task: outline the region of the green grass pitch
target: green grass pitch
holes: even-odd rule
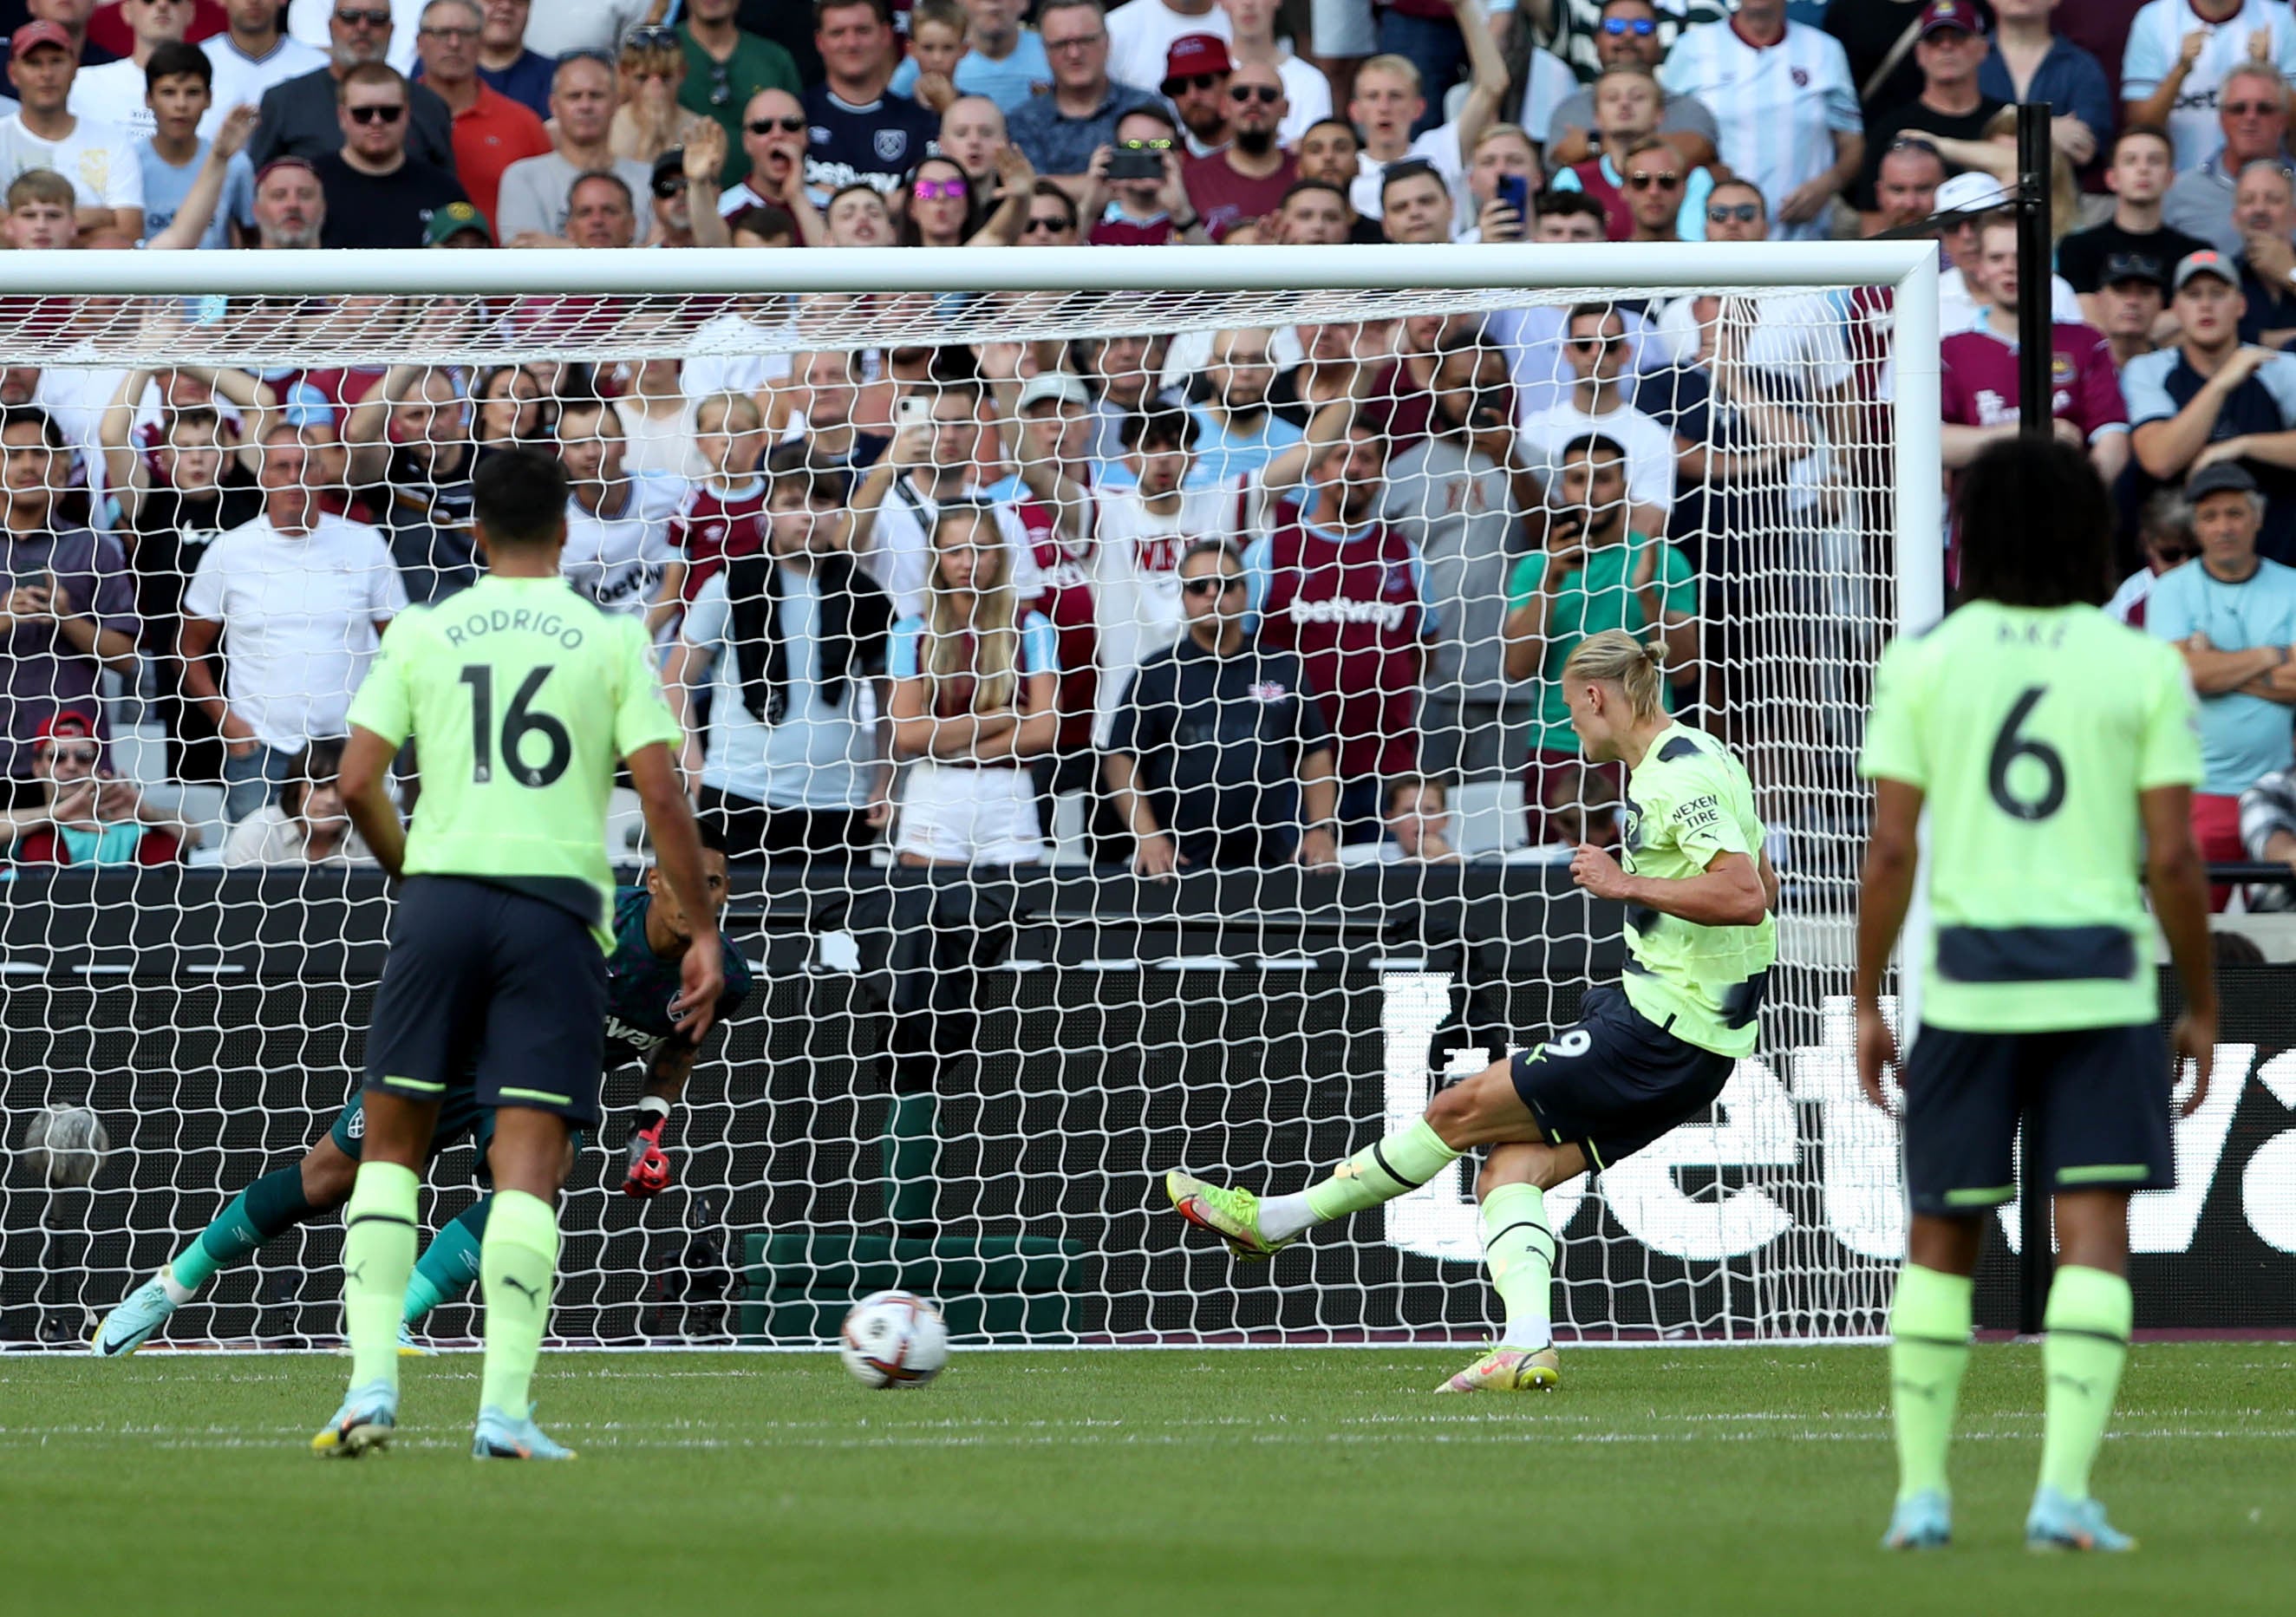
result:
[[[319,1462],[304,1445],[339,1397],[345,1362],[329,1356],[0,1358],[0,1604],[12,1611],[339,1614],[348,1612],[1080,1613],[2155,1613],[2287,1612],[2296,1497],[2296,1346],[2141,1345],[2098,1473],[2099,1491],[2144,1548],[2115,1560],[2029,1556],[2019,1534],[2038,1456],[2039,1369],[2030,1347],[1980,1347],[1967,1379],[1956,1465],[1959,1543],[1920,1559],[1875,1550],[1894,1479],[1879,1350],[1775,1347],[1570,1353],[1563,1391],[1539,1398],[1437,1399],[1427,1391],[1462,1356],[1410,1350],[965,1354],[923,1391],[865,1392],[828,1356],[548,1354],[537,1383],[544,1424],[583,1451],[572,1465],[473,1465],[466,1457],[479,1363],[462,1355],[407,1365],[403,1434],[392,1452],[355,1464]]]

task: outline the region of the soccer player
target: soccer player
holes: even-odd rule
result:
[[[1589,993],[1578,1023],[1536,1047],[1438,1093],[1421,1120],[1363,1149],[1304,1192],[1266,1198],[1173,1171],[1166,1187],[1181,1216],[1221,1237],[1239,1258],[1267,1258],[1316,1225],[1407,1194],[1478,1147],[1490,1150],[1477,1185],[1486,1260],[1506,1312],[1501,1342],[1438,1391],[1529,1391],[1559,1384],[1549,1300],[1557,1245],[1545,1210],[1544,1191],[1620,1161],[1710,1108],[1756,1038],[1756,1020],[1775,953],[1775,882],[1743,767],[1714,738],[1674,720],[1664,709],[1663,643],[1645,644],[1621,628],[1590,635],[1573,650],[1562,672],[1570,721],[1589,759],[1628,766],[1623,865],[1590,843],[1579,846],[1570,865],[1574,881],[1595,897],[1626,903],[1628,966],[1621,982]]]
[[[565,1170],[570,1130],[597,1124],[613,892],[605,852],[605,807],[619,761],[641,797],[663,882],[692,925],[670,1012],[690,1041],[707,1032],[725,983],[699,838],[676,767],[679,733],[660,695],[642,623],[581,599],[560,578],[569,484],[556,460],[527,449],[494,455],[473,474],[474,531],[489,574],[457,595],[400,616],[352,702],[340,777],[347,808],[385,872],[406,880],[369,1030],[362,1159],[346,1214],[344,1315],[354,1362],[346,1399],[312,1442],[318,1454],[353,1457],[389,1442],[398,1417],[398,1329],[414,1257],[417,1174],[443,1106],[473,1102],[496,1113],[489,1164],[496,1189],[480,1250],[486,1355],[473,1457],[571,1458],[531,1421],[529,1392],[559,1249],[554,1202]],[[401,825],[386,788],[390,761],[411,737],[420,748],[424,784],[410,830]]]
[[[2202,866],[2190,828],[2187,800],[2202,776],[2194,695],[2177,652],[2096,610],[2111,590],[2112,502],[2079,448],[2020,439],[1989,446],[1963,474],[1957,499],[1964,603],[1933,630],[1894,643],[1881,662],[1861,772],[1876,782],[1875,816],[1862,876],[1856,986],[1857,1063],[1866,1095],[1884,1108],[1883,1069],[1898,1068],[1904,1091],[1904,1161],[1913,1218],[1891,1315],[1891,1388],[1901,1479],[1885,1547],[1934,1548],[1951,1536],[1946,1459],[1972,1323],[1972,1278],[1992,1210],[2016,1195],[2013,1149],[2021,1117],[2053,1205],[2060,1263],[2046,1305],[2044,1457],[2025,1533],[2034,1549],[2121,1550],[2133,1547],[2089,1494],[2089,1476],[2126,1358],[2133,1307],[2126,1274],[2130,1193],[2172,1185],[2171,1054],[2158,1030],[2152,927],[2137,887],[2140,865],[2183,987],[2184,1009],[2170,1038],[2197,1071],[2186,1113],[2200,1105],[2209,1077],[2216,1020]],[[1879,1003],[1884,973],[1915,887],[1919,819],[1930,808],[1931,956],[1923,964],[1920,1028],[1903,1064]]]
[[[660,1139],[700,1051],[670,1018],[670,1005],[679,990],[677,973],[693,928],[656,870],[616,897],[615,950],[608,963],[607,1071],[635,1061],[646,1066],[646,1086],[626,1138],[625,1194],[644,1199],[668,1187],[673,1175]],[[365,1134],[364,1098],[356,1093],[299,1162],[265,1176],[244,1190],[152,1279],[135,1290],[103,1318],[92,1344],[101,1357],[133,1354],[218,1269],[250,1254],[275,1236],[349,1200]],[[418,1260],[404,1299],[403,1323],[410,1326],[478,1278],[482,1239],[493,1198],[489,1193],[440,1231]],[[433,1158],[462,1137],[475,1137],[482,1160],[493,1134],[493,1115],[467,1105],[441,1116],[430,1145]],[[747,964],[737,952],[725,955],[726,987],[718,1002],[717,1020],[731,1018],[752,987]],[[703,863],[713,923],[727,889],[723,850],[708,847]]]

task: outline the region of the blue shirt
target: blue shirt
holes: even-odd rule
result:
[[[986,96],[1008,114],[1053,82],[1050,64],[1039,35],[1033,28],[1021,28],[1014,50],[1000,62],[968,49],[953,72],[953,82],[959,94]],[[904,57],[889,86],[896,94],[912,96],[920,72],[914,57]]]
[[[144,182],[145,240],[160,234],[175,220],[204,164],[211,143],[201,140],[193,159],[180,168],[161,160],[148,137],[135,145]],[[211,222],[197,244],[202,250],[230,247],[228,224],[236,219],[246,231],[253,232],[254,172],[243,151],[228,160],[225,183]]]
[[[1160,95],[1111,80],[1103,102],[1089,117],[1072,119],[1061,112],[1051,90],[1035,94],[1007,113],[1008,137],[1042,176],[1085,174],[1098,146],[1112,143],[1118,120],[1127,112],[1143,109],[1163,111],[1165,104]]]
[[[2296,570],[2259,557],[2256,572],[2242,584],[2227,583],[2210,575],[2199,559],[2181,564],[2157,579],[2146,607],[2146,632],[2173,643],[2201,632],[2218,652],[2296,645]],[[2288,706],[2235,690],[2199,697],[2205,793],[2234,797],[2270,773],[2289,768],[2292,762],[2292,711]]]
[[[1263,410],[1258,431],[1249,435],[1236,433],[1220,423],[1208,406],[1195,405],[1189,411],[1197,426],[1193,464],[1185,483],[1191,488],[1220,483],[1238,475],[1256,476],[1282,451],[1304,440],[1303,430],[1269,410]]]
[[[2119,109],[2112,86],[2095,57],[2064,37],[2053,36],[2050,46],[2028,85],[2030,100],[2048,104],[2054,116],[2073,115],[2087,126],[2097,142],[2101,159],[2119,122]],[[1979,70],[1978,86],[1980,94],[2013,104],[2019,98],[1997,41]]]

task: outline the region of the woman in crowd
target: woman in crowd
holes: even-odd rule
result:
[[[234,825],[221,853],[225,867],[341,866],[367,862],[373,858],[348,817],[337,781],[342,749],[339,740],[323,739],[309,741],[297,755],[277,800]]]
[[[541,383],[526,368],[506,364],[485,371],[476,392],[477,409],[474,436],[480,451],[521,445],[545,445],[552,436],[547,405]]]

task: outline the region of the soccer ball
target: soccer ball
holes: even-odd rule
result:
[[[857,1303],[846,1317],[840,1332],[840,1356],[845,1367],[865,1386],[880,1390],[922,1386],[945,1368],[948,1354],[947,1326],[936,1305],[905,1291],[890,1290],[873,1293]]]
[[[22,1136],[22,1148],[29,1166],[53,1188],[86,1186],[91,1183],[110,1145],[107,1132],[94,1112],[84,1107],[51,1106],[31,1115]]]

